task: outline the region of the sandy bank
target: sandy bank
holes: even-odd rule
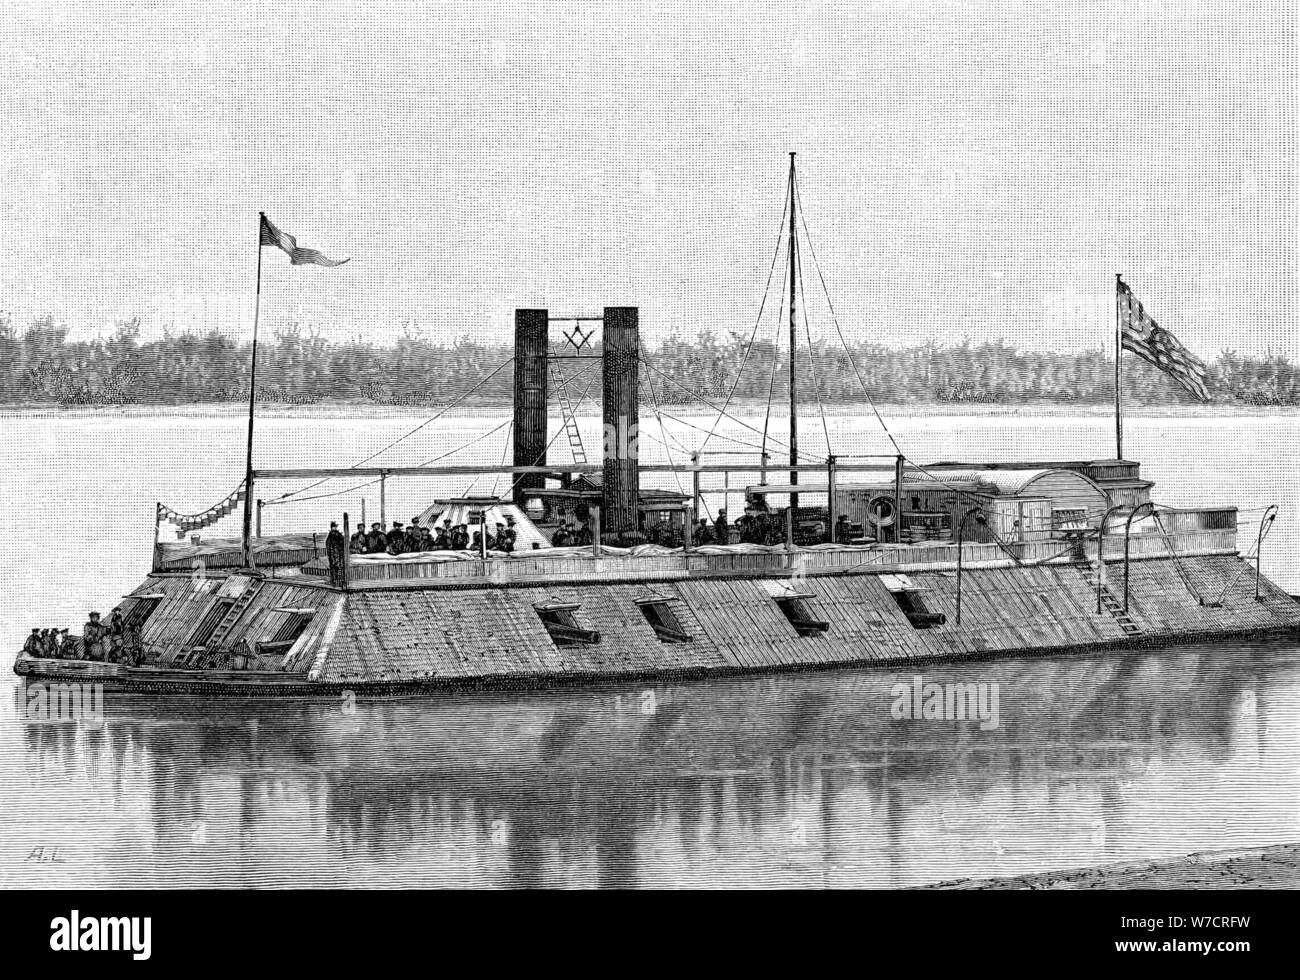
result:
[[[1264,848],[1202,852],[1171,859],[1123,863],[1098,867],[1003,878],[981,879],[959,879],[925,887],[946,890],[1092,890],[1156,889],[1161,890],[1287,889],[1300,888],[1300,843]]]

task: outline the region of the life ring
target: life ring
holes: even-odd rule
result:
[[[886,528],[892,526],[895,522],[897,517],[894,497],[879,494],[868,502],[867,513],[868,522],[873,526],[879,528]]]

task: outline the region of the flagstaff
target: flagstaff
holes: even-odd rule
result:
[[[1122,274],[1116,273],[1115,306],[1115,415],[1116,437],[1116,459],[1123,460],[1122,410],[1121,402],[1122,382],[1121,366],[1122,348],[1122,332],[1120,311],[1121,281]]]
[[[260,309],[260,287],[262,263],[262,247],[269,246],[279,248],[289,256],[291,266],[309,264],[327,267],[335,267],[346,263],[350,259],[332,260],[316,250],[299,246],[295,237],[277,228],[263,212],[259,212],[259,218],[254,318],[251,357],[248,423],[245,480],[243,487],[245,498],[241,548],[243,565],[247,568],[253,567],[251,546],[254,472],[252,463],[255,409],[258,324]]]
[[[262,262],[263,229],[266,220],[264,213],[259,212],[254,321],[252,338],[246,458],[242,536],[242,559],[244,567],[253,568],[251,542],[253,487],[253,447],[255,408],[258,325],[260,310],[260,286]]]

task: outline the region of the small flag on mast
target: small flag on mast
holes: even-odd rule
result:
[[[333,260],[324,256],[317,250],[299,247],[294,236],[282,231],[275,226],[266,215],[262,213],[260,231],[260,246],[270,245],[280,248],[289,255],[292,265],[307,264],[314,264],[327,267],[334,267],[346,263],[349,259]]]
[[[1127,286],[1121,279],[1117,279],[1118,305],[1121,328],[1121,342],[1123,349],[1133,352],[1169,375],[1191,394],[1203,401],[1209,400],[1206,382],[1207,374],[1205,364],[1186,349],[1176,337],[1156,324]]]

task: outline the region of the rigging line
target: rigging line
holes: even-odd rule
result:
[[[345,494],[374,485],[381,481],[377,478],[372,480],[343,489],[305,497],[298,497],[291,501],[285,501],[278,499],[264,503],[264,507],[287,502],[297,503],[333,497]]]
[[[701,453],[711,439],[714,430],[726,411],[742,378],[744,369],[752,352],[753,343],[758,330],[769,293],[785,230],[786,217],[792,204],[790,189],[787,186],[777,241],[759,309],[739,368],[721,409],[699,449]]]
[[[461,445],[447,452],[424,461],[417,465],[426,466],[463,451],[476,443],[484,440],[509,425],[513,425],[513,420],[508,419],[491,429]],[[289,500],[278,498],[264,502],[265,507],[318,499],[322,499],[343,494],[378,483],[378,478],[353,487],[336,491],[304,497],[295,497]]]
[[[556,431],[547,444],[530,465],[539,465],[540,461],[549,451],[551,447],[565,430],[562,424]],[[578,400],[572,404],[575,416],[577,410],[584,403],[596,381],[594,377],[584,389]],[[502,496],[511,496],[515,489],[527,474],[520,474]],[[581,376],[585,371],[574,377],[571,381]],[[558,465],[556,469],[563,469]]]
[[[513,355],[481,379],[476,384],[449,403],[434,415],[389,444],[356,463],[352,464],[353,468],[358,467],[374,459],[440,418],[479,389],[513,362]],[[330,477],[278,496],[275,500],[280,501],[304,492],[329,481]]]
[[[807,227],[797,180],[795,184],[795,197],[809,250],[813,258],[815,267],[827,301],[832,320],[851,367],[876,418],[885,434],[899,455],[903,455],[903,451],[879,411],[862,377],[834,310],[825,279]]]
[[[662,411],[662,415],[667,418],[684,426],[701,432],[706,431],[702,427],[675,416],[666,411]],[[738,445],[757,450],[761,448],[750,442],[746,442],[733,436],[718,434],[718,437]]]
[[[505,467],[511,446],[510,430],[508,430],[503,441],[503,450],[500,465]],[[498,472],[495,476],[492,491],[492,495],[495,497],[502,473]],[[511,429],[513,426],[513,418],[510,421]]]
[[[903,458],[915,472],[919,472],[929,479],[951,492],[982,504],[988,499],[972,491],[966,490],[947,482],[924,468],[925,467],[904,455]]]
[[[784,314],[786,290],[788,279],[788,269],[783,263],[783,274],[779,305],[775,322],[775,330],[767,402],[765,410],[761,452],[765,456],[769,429],[774,392],[774,384],[779,358],[781,323]]]
[[[447,452],[431,458],[420,463],[419,466],[426,466],[463,451],[473,445],[488,438],[503,428],[513,425],[513,419],[507,419],[490,430]]]
[[[670,438],[677,441],[665,428],[659,406],[654,383],[648,385],[652,404],[661,433]],[[672,450],[668,443],[661,440],[656,440],[662,444],[666,451],[669,464],[675,466],[672,456]],[[679,493],[685,494],[678,474],[674,468],[673,473],[674,480],[678,488]]]
[[[536,465],[546,455],[561,433],[567,431],[563,422],[541,452],[530,465]],[[594,378],[589,381],[577,403],[571,404],[572,414],[576,415],[576,410],[583,403],[590,391],[596,379]],[[565,383],[572,383],[592,372],[596,365],[592,363],[583,368]],[[520,474],[505,493],[512,496],[514,490],[522,480],[526,474]],[[468,496],[469,492],[478,481],[483,473],[474,478],[461,496]]]
[[[1270,534],[1274,522],[1270,522],[1262,531],[1243,557],[1241,565],[1234,577],[1225,584],[1220,592],[1210,604],[1215,605],[1221,603],[1228,590],[1236,583],[1249,568],[1249,562],[1253,558],[1258,567],[1260,559],[1256,550]]]
[[[812,378],[825,438],[827,457],[832,456],[833,452],[816,363],[812,337],[807,313],[808,305],[802,274],[802,252],[796,252],[796,261],[798,285],[800,293],[804,300],[801,311],[803,315],[806,336],[808,343],[808,354]]]
[[[663,412],[657,398],[655,391],[655,385],[652,383],[648,385],[650,392],[652,404],[662,433],[676,443],[681,450],[688,456],[692,455],[692,450],[688,447],[663,425],[663,416],[668,413]]]
[[[1169,550],[1175,569],[1187,590],[1196,597],[1199,603],[1204,605],[1204,598],[1194,584],[1180,563],[1176,545],[1171,534],[1165,527],[1160,517],[1158,508],[1153,506],[1151,515],[1165,545]]]
[[[642,432],[641,435],[646,437],[664,447],[666,451],[670,465],[676,465],[672,458],[672,448],[668,443],[648,432]],[[690,496],[683,487],[678,473],[674,468],[673,473],[674,481],[678,487],[678,492],[684,496]],[[661,422],[661,431],[664,431],[662,426]]]
[[[701,397],[697,392],[693,391],[657,369],[642,358],[638,358],[645,366],[671,383],[697,399],[703,404],[711,408],[717,409],[716,405]],[[757,434],[762,435],[761,430],[755,428],[732,415],[728,414],[727,418],[739,425]],[[800,455],[817,462],[822,462],[814,456],[801,452]],[[773,439],[773,444],[783,448],[790,448],[786,444]]]

